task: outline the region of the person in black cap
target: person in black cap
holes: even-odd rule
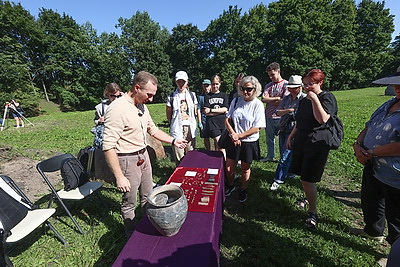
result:
[[[400,236],[400,125],[400,66],[396,73],[372,82],[376,84],[392,85],[395,93],[395,97],[389,100],[379,107],[372,115],[366,126],[360,133],[356,139],[353,147],[357,161],[364,165],[362,178],[361,199],[361,203],[365,225],[364,229],[351,228],[350,232],[382,242],[384,238],[384,229],[387,220],[388,228],[388,235],[386,239],[391,246]]]

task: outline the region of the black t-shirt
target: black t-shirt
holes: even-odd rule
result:
[[[225,93],[221,92],[213,94],[212,93],[205,96],[204,105],[204,107],[215,109],[224,107],[229,108],[228,97]],[[224,129],[225,127],[225,122],[226,114],[217,114],[219,115],[211,116],[207,116],[207,120],[206,123],[207,123],[209,127],[208,128],[209,130],[216,129]]]
[[[299,101],[299,106],[295,115],[296,123],[296,128],[301,131],[305,131],[310,132],[317,128],[321,126],[321,125],[315,118],[313,114],[312,105],[311,101],[305,97]],[[332,93],[323,91],[318,96],[319,99],[323,108],[328,114],[333,115],[337,115],[337,111],[338,111],[336,99]]]

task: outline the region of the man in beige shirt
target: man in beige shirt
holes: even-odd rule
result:
[[[135,210],[137,203],[137,193],[139,189],[141,206],[143,207],[147,201],[147,196],[153,188],[151,163],[146,148],[147,146],[146,133],[163,142],[170,143],[178,148],[185,148],[187,143],[185,140],[175,139],[157,128],[154,123],[145,104],[153,100],[153,98],[157,91],[157,86],[158,82],[155,76],[147,72],[141,71],[135,75],[132,88],[129,92],[113,102],[108,108],[105,117],[105,124],[103,148],[107,162],[116,179],[116,185],[119,191],[123,192],[121,211],[123,216],[126,235],[130,236],[134,229],[134,224]]]

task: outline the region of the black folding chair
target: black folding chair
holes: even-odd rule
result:
[[[46,173],[60,171],[64,161],[70,158],[74,158],[74,156],[70,154],[62,154],[48,159],[38,163],[36,167],[38,171],[46,183],[49,187],[51,191],[48,207],[52,206],[53,199],[57,199],[65,211],[71,219],[81,234],[85,233],[72,215],[70,211],[65,204],[63,200],[69,200],[76,201],[81,200],[85,198],[93,193],[98,193],[97,189],[100,189],[103,185],[103,183],[99,182],[90,181],[75,189],[68,191],[66,191],[63,189],[57,191],[46,175]],[[102,200],[98,194],[96,194],[99,198],[101,202]]]
[[[1,242],[0,255],[0,266],[13,266],[9,258],[5,248],[6,244],[12,244],[18,242],[39,227],[40,225],[45,224],[51,229],[62,243],[66,246],[66,241],[48,220],[54,214],[56,210],[51,208],[45,209],[37,208],[9,176],[1,176],[0,183],[1,195],[0,200],[3,203],[0,206],[1,217],[5,221],[0,221],[0,238]],[[18,222],[15,224],[11,224],[17,214],[16,210],[18,206],[19,214],[26,214],[23,218],[18,217]],[[7,230],[3,229],[6,225],[13,228]],[[10,211],[14,211],[11,214]]]

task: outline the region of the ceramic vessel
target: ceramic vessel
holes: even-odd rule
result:
[[[170,184],[168,185],[164,185],[154,188],[147,198],[147,203],[145,207],[146,213],[150,221],[157,230],[164,236],[172,236],[178,233],[186,218],[188,207],[187,200],[182,189],[178,186]]]

